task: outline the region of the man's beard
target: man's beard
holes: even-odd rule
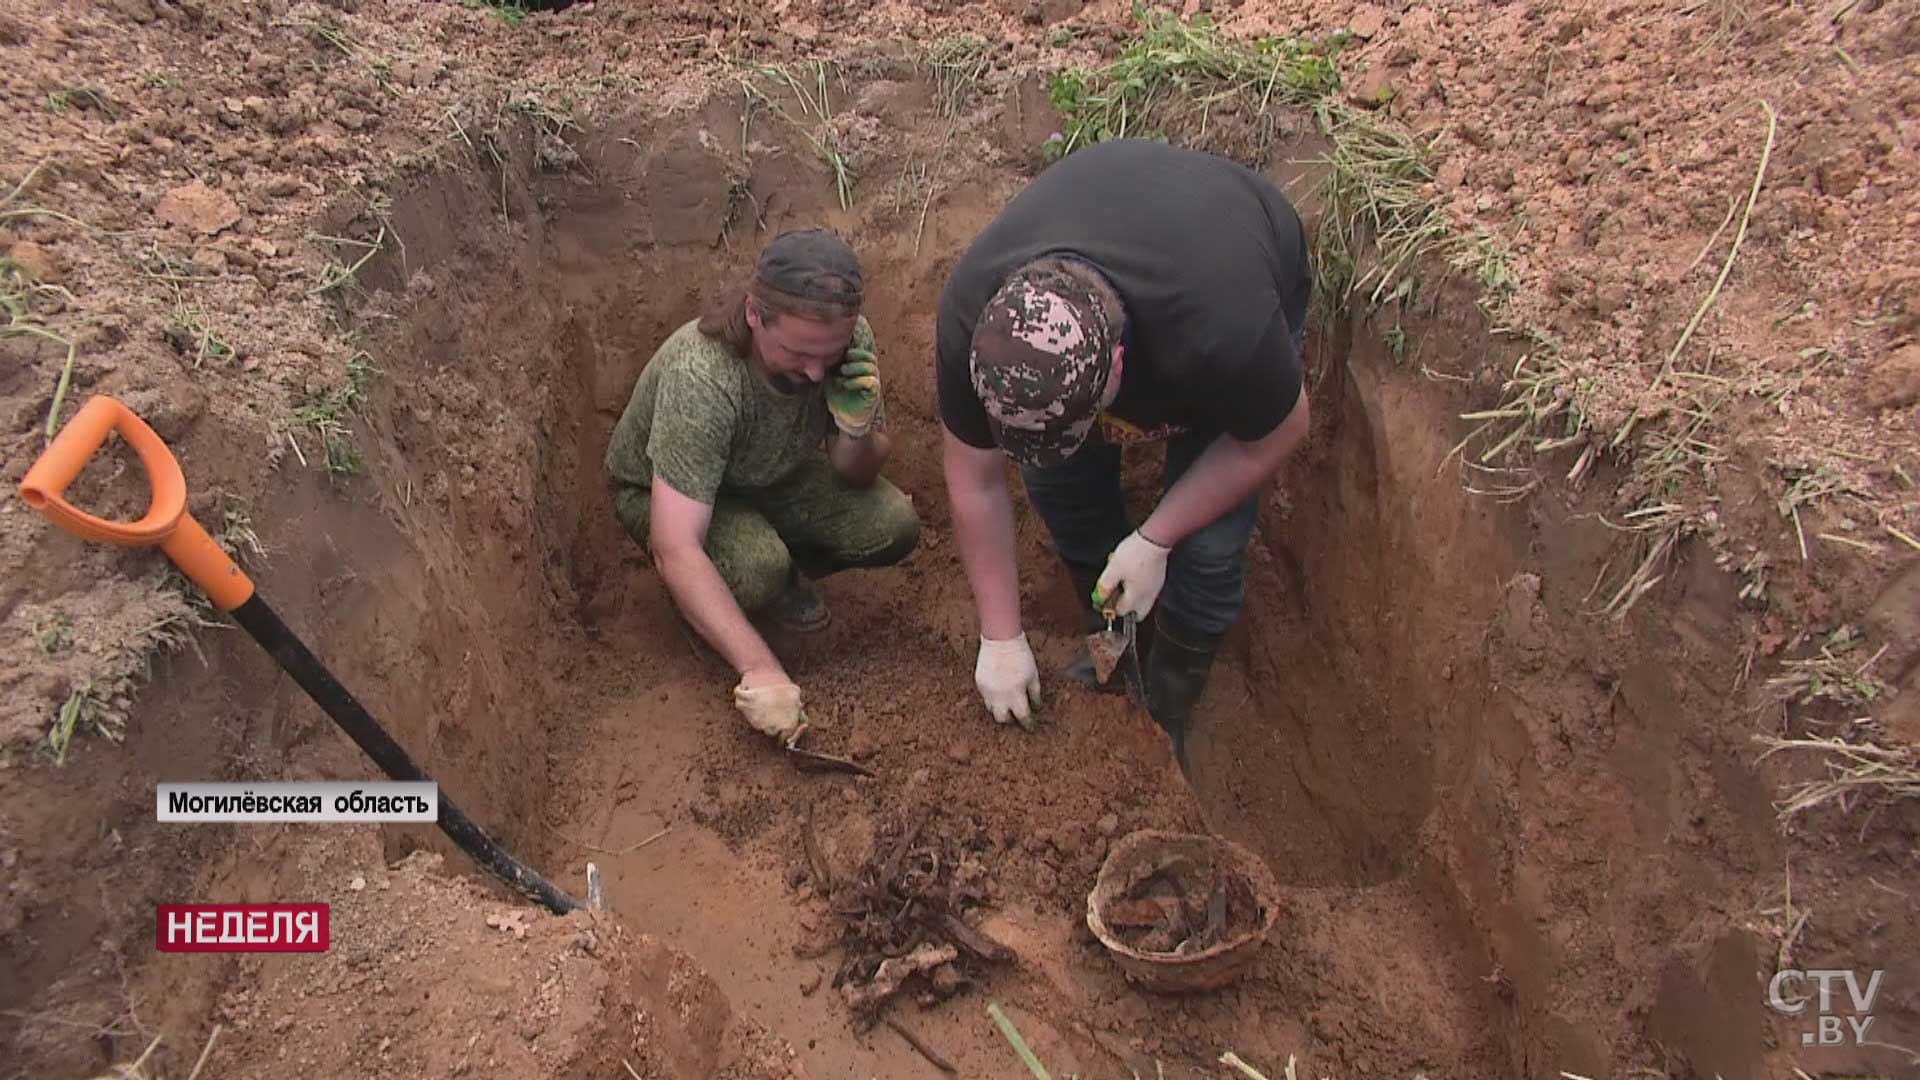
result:
[[[804,393],[811,387],[812,383],[808,380],[767,372],[767,379],[776,391],[787,396],[797,396]]]

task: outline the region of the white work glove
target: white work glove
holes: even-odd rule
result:
[[[1170,549],[1145,538],[1137,529],[1117,546],[1096,583],[1093,599],[1096,608],[1103,609],[1111,604],[1115,615],[1145,620],[1165,582]]]
[[[800,687],[790,682],[747,688],[743,682],[734,689],[735,705],[755,729],[778,740],[785,746],[792,746],[806,729]]]
[[[1015,718],[1025,730],[1033,730],[1033,714],[1040,704],[1040,680],[1036,662],[1024,632],[1015,638],[995,641],[982,637],[975,670],[976,684],[983,700],[996,722],[1004,724]]]

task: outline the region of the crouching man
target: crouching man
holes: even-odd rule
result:
[[[752,726],[790,746],[804,729],[803,695],[748,617],[756,614],[803,633],[826,628],[830,614],[810,582],[840,570],[896,564],[917,546],[920,523],[908,497],[879,475],[890,453],[875,342],[862,310],[863,280],[855,253],[833,234],[816,229],[782,234],[763,250],[754,274],[703,316],[678,328],[657,350],[638,379],[606,453],[615,513],[660,573],[682,618],[739,674],[734,703]]]

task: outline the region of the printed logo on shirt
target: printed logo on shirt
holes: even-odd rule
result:
[[[1131,423],[1106,412],[1101,412],[1098,418],[1102,436],[1108,444],[1121,446],[1142,444],[1161,441],[1186,432],[1186,426],[1170,423],[1165,423],[1146,428]]]

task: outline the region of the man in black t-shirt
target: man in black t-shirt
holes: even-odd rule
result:
[[[1305,437],[1309,420],[1299,353],[1312,276],[1300,219],[1281,193],[1256,173],[1226,159],[1146,141],[1118,140],[1079,150],[1043,172],[981,233],[953,270],[940,300],[936,337],[938,398],[945,431],[945,470],[960,548],[982,625],[975,683],[996,721],[1028,721],[1039,700],[1039,673],[1021,623],[1010,501],[1003,478],[1001,451],[1020,464],[1030,500],[1046,524],[1095,628],[1102,609],[1155,622],[1142,690],[1184,767],[1186,721],[1205,684],[1218,643],[1239,613],[1258,488]],[[1119,484],[1121,446],[1168,439],[1163,498],[1138,529],[1127,518]],[[1083,655],[1069,673],[1091,682],[1091,667]]]

